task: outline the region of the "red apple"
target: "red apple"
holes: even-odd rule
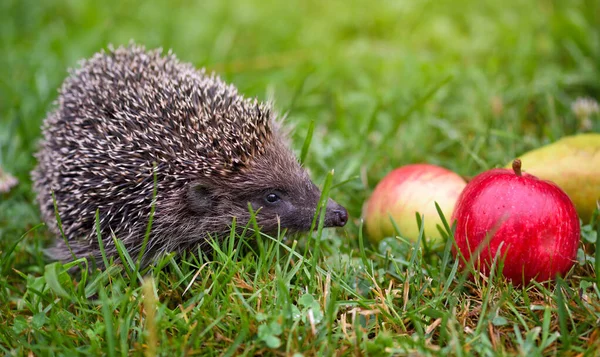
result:
[[[460,258],[462,264],[472,259],[475,267],[488,276],[495,255],[499,251],[498,263],[503,259],[503,275],[516,284],[528,283],[533,279],[542,282],[567,273],[574,263],[580,238],[580,225],[574,205],[565,192],[552,182],[541,180],[534,176],[521,172],[521,162],[515,159],[512,170],[506,169],[494,169],[481,173],[468,183],[457,202],[452,221],[456,220],[455,240],[458,249],[465,259]],[[453,250],[454,256],[457,257],[457,251]]]
[[[456,202],[466,183],[458,174],[439,166],[428,164],[412,164],[395,169],[388,174],[378,183],[369,199],[365,205],[363,212],[368,239],[375,243],[384,238],[396,235],[392,221],[396,223],[402,237],[416,241],[419,235],[419,229],[415,212],[424,215],[424,231],[428,238],[437,239],[441,237],[435,225],[443,226],[435,206],[436,201],[447,219],[450,218]]]

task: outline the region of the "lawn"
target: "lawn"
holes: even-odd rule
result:
[[[440,165],[466,177],[500,166],[527,151],[583,131],[600,131],[597,115],[590,126],[575,115],[570,106],[580,97],[600,98],[600,0],[562,0],[300,1],[245,0],[239,1],[64,1],[2,0],[0,10],[0,167],[20,181],[9,193],[0,193],[0,353],[11,356],[80,355],[372,355],[565,355],[600,356],[600,280],[594,260],[600,223],[582,221],[582,238],[577,264],[566,277],[551,284],[516,287],[497,274],[489,279],[465,279],[450,252],[452,235],[446,244],[418,244],[393,236],[375,246],[361,232],[361,208],[379,180],[395,167],[420,161]],[[311,139],[304,165],[320,188],[332,179],[329,195],[348,209],[351,219],[345,227],[296,236],[269,237],[252,235],[225,240],[209,261],[194,254],[167,258],[142,272],[127,264],[83,274],[68,274],[69,267],[46,260],[42,251],[53,240],[40,218],[29,179],[42,121],[51,108],[69,68],[110,44],[127,44],[131,39],[150,48],[171,49],[182,60],[215,72],[246,96],[272,101],[291,129],[292,145],[299,156],[307,137]]]

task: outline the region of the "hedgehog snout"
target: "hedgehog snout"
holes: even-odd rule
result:
[[[342,206],[336,202],[331,199],[330,198],[326,207],[325,222],[325,227],[344,227],[348,220],[348,213],[346,209]]]

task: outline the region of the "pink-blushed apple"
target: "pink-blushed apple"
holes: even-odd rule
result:
[[[457,249],[452,250],[456,258],[459,250],[464,258],[458,257],[463,268],[466,262],[472,261],[475,268],[488,277],[491,266],[498,252],[497,262],[503,261],[502,275],[517,285],[529,283],[533,279],[542,282],[552,279],[557,275],[564,276],[574,264],[580,239],[580,229],[579,220],[574,205],[566,193],[553,183],[522,172],[520,160],[514,160],[512,169],[491,169],[478,175],[470,181],[458,199],[452,218],[456,223],[455,240]]]
[[[363,214],[368,239],[375,243],[386,237],[395,236],[396,234],[392,220],[397,226],[401,236],[414,241],[418,240],[419,230],[415,212],[424,215],[424,231],[428,239],[438,240],[441,236],[435,225],[443,226],[434,202],[437,202],[447,220],[451,217],[456,201],[466,184],[465,180],[457,174],[445,168],[436,165],[420,163],[402,166],[388,173],[376,186],[371,196],[365,204]]]

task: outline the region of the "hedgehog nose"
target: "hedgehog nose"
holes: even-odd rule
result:
[[[347,223],[348,219],[348,215],[347,210],[343,207],[340,206],[341,209],[337,210],[334,211],[334,214],[336,214],[338,219],[337,223],[338,226],[342,227]]]
[[[334,227],[332,226],[344,227],[348,220],[348,213],[345,208],[334,201],[330,199],[327,206],[327,213],[326,215],[328,226]]]

